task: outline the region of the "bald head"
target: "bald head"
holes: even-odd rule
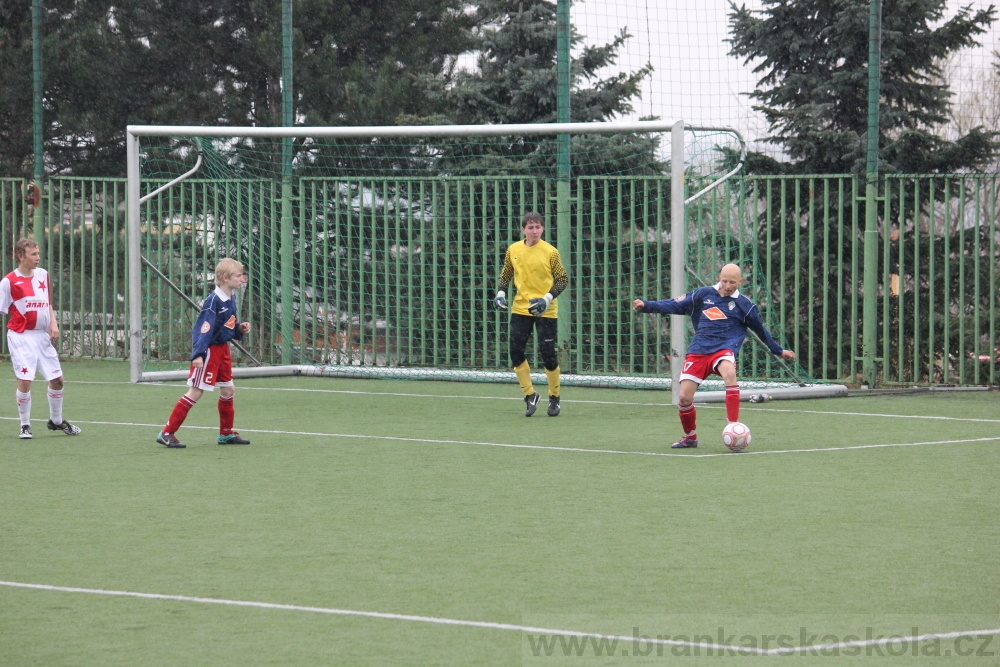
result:
[[[742,282],[742,275],[740,267],[735,264],[731,263],[723,266],[720,272],[719,279],[719,291],[720,295],[726,297],[730,296],[737,291]]]
[[[728,263],[721,268],[720,277],[724,277],[724,276],[736,279],[738,281],[742,281],[742,275],[740,267],[736,264],[732,263]]]

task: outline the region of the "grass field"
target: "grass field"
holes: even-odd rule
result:
[[[124,363],[66,362],[66,417],[84,429],[77,438],[47,431],[43,383],[34,385],[34,440],[18,440],[13,378],[0,381],[7,404],[0,416],[0,664],[9,665],[378,665],[801,664],[998,665],[1000,656],[1000,394],[993,392],[936,393],[744,404],[741,417],[753,430],[753,443],[746,453],[730,454],[717,439],[726,417],[722,405],[699,406],[699,450],[670,451],[680,432],[676,412],[662,392],[566,388],[562,416],[525,418],[516,386],[290,378],[237,381],[237,429],[254,443],[247,447],[218,447],[214,395],[205,395],[178,436],[189,448],[169,451],[153,440],[183,389],[182,384],[130,385]]]

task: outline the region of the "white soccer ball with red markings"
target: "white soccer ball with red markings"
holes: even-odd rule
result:
[[[722,440],[724,445],[732,451],[737,452],[745,450],[749,445],[751,441],[751,433],[749,428],[744,424],[740,422],[731,422],[725,427],[722,434]]]

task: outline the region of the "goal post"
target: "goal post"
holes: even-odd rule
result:
[[[731,128],[700,127],[680,122],[627,122],[465,126],[317,127],[266,128],[244,127],[128,126],[129,374],[133,382],[186,378],[195,305],[213,289],[213,264],[224,255],[243,261],[251,281],[238,297],[240,312],[254,327],[242,350],[233,352],[236,377],[291,375],[514,382],[506,354],[506,318],[488,308],[506,246],[520,238],[520,217],[538,209],[546,219],[546,239],[558,247],[571,276],[570,288],[560,298],[560,350],[564,384],[649,388],[675,387],[668,369],[684,349],[685,323],[676,316],[668,338],[657,318],[638,318],[627,309],[630,298],[682,293],[692,285],[692,253],[709,264],[748,258],[756,252],[752,239],[741,249],[728,241],[741,205],[735,181],[746,146]],[[572,137],[573,176],[569,193],[556,186],[555,149],[559,135]],[[721,225],[707,250],[687,224],[692,205]],[[805,385],[783,369],[768,365],[754,382],[775,387]],[[294,141],[291,197],[281,180],[281,139]],[[569,238],[560,238],[555,225],[558,196],[571,221]]]

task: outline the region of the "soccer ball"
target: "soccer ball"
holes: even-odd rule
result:
[[[742,451],[748,447],[751,441],[751,433],[749,428],[744,424],[740,422],[731,422],[725,427],[722,434],[722,440],[724,445],[732,451],[737,452]]]

